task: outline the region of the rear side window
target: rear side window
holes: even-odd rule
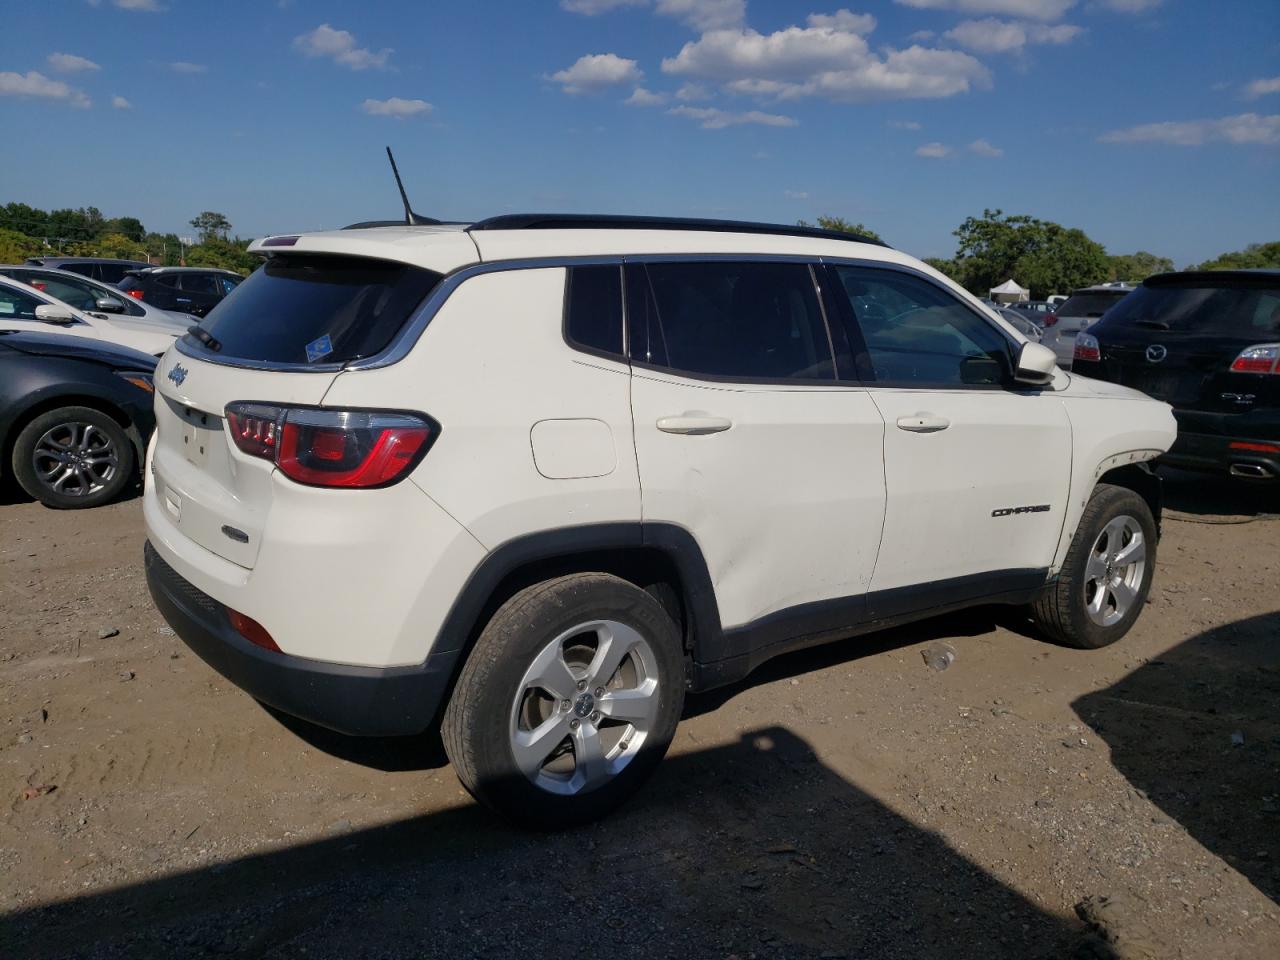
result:
[[[214,294],[218,292],[213,276],[205,274],[186,274],[181,277],[183,291],[205,294]]]
[[[850,341],[864,343],[875,382],[893,385],[941,387],[987,387],[1005,384],[1010,373],[1009,342],[992,324],[930,281],[900,272],[870,268],[833,266],[839,289],[841,311],[847,324],[851,322]]]
[[[94,277],[105,283],[115,284],[119,282],[125,275],[126,270],[130,269],[130,266],[125,264],[98,264]]]
[[[95,275],[95,264],[80,262],[69,262],[60,265],[58,268],[71,272],[93,278]]]
[[[183,342],[201,352],[211,351],[225,358],[293,364],[342,363],[376,354],[386,347],[437,283],[441,275],[406,264],[371,259],[330,256],[272,257],[225,298],[200,326],[200,340],[188,333]]]
[[[1145,327],[1160,330],[1171,330],[1246,337],[1273,337],[1280,333],[1280,283],[1272,287],[1259,285],[1220,286],[1165,285],[1140,287],[1121,302],[1107,316],[1107,326]]]
[[[655,263],[633,269],[627,274],[632,358],[696,375],[733,380],[831,380],[835,377],[832,353],[810,269],[806,264],[745,262]]]
[[[177,274],[157,274],[152,277],[154,284],[173,289],[177,289],[179,284],[179,278]]]
[[[1087,292],[1072,295],[1056,311],[1059,316],[1064,317],[1096,318],[1101,316],[1129,294],[1125,292],[1110,293],[1106,292]]]
[[[623,352],[623,333],[621,268],[617,266],[585,266],[568,268],[565,330],[568,340],[574,345],[588,350],[621,356]]]

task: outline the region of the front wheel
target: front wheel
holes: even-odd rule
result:
[[[1032,607],[1033,620],[1055,640],[1073,647],[1095,649],[1112,644],[1125,635],[1135,623],[1146,601],[1155,568],[1157,541],[1156,525],[1146,501],[1129,489],[1100,483],[1087,504],[1057,580],[1048,585]]]
[[[24,427],[14,443],[11,468],[17,481],[29,495],[50,507],[64,509],[90,508],[109,502],[119,495],[133,475],[134,451],[126,431],[112,417],[96,409],[79,406],[68,406],[40,414]]]
[[[685,681],[682,647],[677,626],[659,603],[643,590],[609,574],[586,573],[557,578],[524,589],[502,605],[484,629],[466,662],[445,713],[442,728],[444,745],[460,781],[477,799],[511,819],[534,827],[557,828],[595,820],[626,800],[652,774],[672,740],[683,704]]]

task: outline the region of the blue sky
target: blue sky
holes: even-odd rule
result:
[[[824,5],[816,0],[362,0],[6,0],[0,71],[0,116],[12,139],[0,159],[0,198],[48,208],[95,204],[108,215],[138,215],[149,229],[179,231],[201,209],[223,211],[241,236],[327,227],[399,213],[381,146],[392,144],[418,212],[457,220],[515,211],[623,212],[792,221],[827,213],[865,222],[896,246],[920,256],[951,255],[955,225],[989,206],[1081,227],[1117,254],[1142,249],[1173,257],[1179,266],[1254,242],[1280,239],[1280,5],[1273,0],[898,0]]]

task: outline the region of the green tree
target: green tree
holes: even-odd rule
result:
[[[248,253],[248,246],[252,240],[237,237],[230,240],[223,238],[214,237],[188,249],[185,262],[190,266],[206,266],[230,270],[246,275],[252,272],[263,261],[258,255]]]
[[[1193,269],[1205,270],[1280,268],[1280,241],[1250,244],[1244,250],[1221,254],[1216,258],[1202,263]]]
[[[204,211],[190,221],[190,225],[197,231],[203,244],[212,240],[220,239],[225,241],[231,228],[231,223],[223,214],[212,211]]]
[[[960,281],[960,273],[958,265],[954,259],[932,258],[924,258],[924,262],[935,269],[954,280]]]
[[[122,235],[131,240],[140,243],[144,241],[146,234],[146,230],[139,219],[132,217],[119,217],[106,220],[103,227],[104,234],[117,234]]]
[[[18,231],[6,228],[0,227],[0,263],[21,264],[28,257],[38,256],[43,250],[43,246],[41,242]]]
[[[42,237],[48,235],[48,212],[19,202],[11,202],[0,207],[0,228],[35,237]]]
[[[828,216],[818,216],[816,226],[825,230],[859,235],[875,241],[883,242],[882,237],[875,231],[861,223],[852,223],[840,217]],[[804,220],[798,220],[797,225],[803,227],[814,227],[814,224]]]
[[[1145,251],[1141,251],[1128,255],[1112,255],[1108,257],[1109,267],[1109,280],[1122,281],[1128,280],[1139,281],[1155,274],[1174,271],[1175,267],[1172,260],[1165,257],[1160,257]]]
[[[1024,215],[1005,216],[1001,210],[984,210],[982,218],[968,217],[954,233],[959,242],[955,261],[960,282],[976,295],[984,295],[993,287],[1011,278],[1030,289],[1032,299],[1043,299],[1050,294],[1105,281],[1108,276],[1108,262],[1104,247],[1090,239],[1083,231]]]
[[[98,238],[93,245],[96,256],[124,259],[139,260],[146,260],[148,251],[144,245],[120,233],[109,233]]]

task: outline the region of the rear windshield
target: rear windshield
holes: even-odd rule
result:
[[[440,274],[405,264],[371,259],[328,256],[274,257],[235,288],[200,324],[201,335],[188,334],[183,341],[201,351],[212,351],[220,358],[309,365],[342,363],[373,355],[385,348],[440,279]]]
[[[1107,316],[1108,325],[1132,326],[1248,337],[1269,337],[1280,334],[1280,286],[1168,286],[1140,287]]]
[[[1100,317],[1115,304],[1127,295],[1127,291],[1117,291],[1115,292],[1091,292],[1074,294],[1063,303],[1056,311],[1057,315],[1067,317]]]

